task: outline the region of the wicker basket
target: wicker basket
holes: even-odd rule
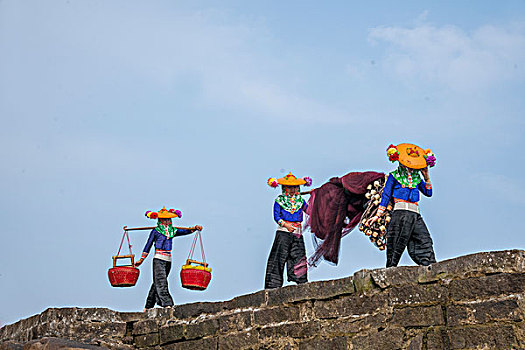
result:
[[[181,282],[183,288],[194,290],[205,290],[207,287],[211,279],[211,270],[206,263],[188,259],[186,263],[182,268],[180,274]]]
[[[134,267],[134,255],[125,255],[121,256],[117,255],[112,257],[113,259],[113,268],[108,269],[108,276],[110,283],[113,287],[131,287],[135,285],[139,277],[140,272],[138,268]],[[117,259],[123,259],[125,258],[131,258],[131,265],[116,266]]]

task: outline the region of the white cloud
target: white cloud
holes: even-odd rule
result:
[[[369,41],[373,44],[386,44],[385,54],[381,61],[382,67],[389,73],[408,82],[419,81],[437,83],[449,88],[460,91],[473,91],[490,87],[497,83],[517,81],[521,82],[525,81],[525,68],[521,66],[525,60],[525,24],[521,23],[504,27],[488,25],[480,27],[470,33],[456,26],[448,25],[438,27],[427,24],[423,24],[410,28],[395,26],[387,26],[372,28],[369,33]]]
[[[117,86],[140,80],[144,87],[169,91],[180,77],[191,76],[192,83],[198,85],[194,92],[199,103],[235,109],[247,113],[282,120],[296,120],[299,113],[304,120],[319,121],[329,119],[346,119],[344,113],[313,97],[304,95],[297,88],[301,73],[275,53],[280,51],[282,43],[271,35],[261,20],[254,18],[241,19],[215,10],[206,10],[190,12],[180,11],[174,5],[163,8],[152,6],[118,6],[102,2],[95,6],[78,3],[67,6],[45,8],[45,12],[19,5],[18,12],[8,7],[4,9],[11,17],[5,16],[4,35],[0,34],[0,52],[11,52],[9,56],[0,59],[0,73],[20,86],[9,94],[28,92],[27,85],[36,90],[35,83],[45,90],[46,102],[64,100],[64,86],[82,98],[92,91],[102,99],[115,91],[101,92],[109,83]],[[22,63],[20,57],[41,57],[40,60],[25,59]],[[32,81],[36,75],[40,78],[37,82]],[[31,22],[31,30],[26,28]]]

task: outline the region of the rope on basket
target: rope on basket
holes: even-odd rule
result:
[[[192,259],[193,257],[194,251],[196,246],[197,238],[199,239],[201,250],[203,262],[205,263],[206,261],[203,247],[201,235],[201,231],[197,231],[192,244],[188,258],[188,260]]]
[[[133,246],[130,243],[128,232],[125,228],[124,231],[124,232],[120,245],[117,255],[118,257],[120,254],[120,253],[125,236],[127,238],[130,254],[130,255],[134,255],[132,253],[131,247]]]

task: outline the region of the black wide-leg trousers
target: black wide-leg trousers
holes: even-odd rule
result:
[[[146,309],[153,308],[157,304],[163,307],[169,306],[173,306],[174,304],[173,300],[169,292],[168,286],[168,282],[167,278],[171,269],[171,262],[155,258],[153,260],[153,282],[148,294],[145,307]]]
[[[391,217],[391,220],[387,228],[387,238],[386,243],[387,249],[386,253],[387,257],[386,267],[397,266],[406,247],[409,255],[416,264],[426,266],[436,262],[435,256],[433,248],[433,243],[430,234],[422,217],[419,213],[406,210],[394,210]]]
[[[265,288],[275,288],[282,287],[283,281],[284,266],[287,265],[287,273],[288,281],[295,282],[299,284],[307,282],[306,251],[303,236],[298,237],[291,232],[277,231],[268,260],[265,279]]]

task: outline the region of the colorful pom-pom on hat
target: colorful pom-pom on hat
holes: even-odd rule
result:
[[[277,179],[272,177],[273,178],[269,178],[267,182],[270,187],[277,187],[279,184],[285,186],[301,186],[299,185],[311,186],[312,182],[312,179],[308,177],[300,178],[295,177],[291,172],[289,174],[282,178]]]
[[[157,212],[150,211],[146,211],[145,216],[151,219],[170,218],[174,218],[176,217],[181,218],[182,214],[180,210],[171,209],[167,210],[164,206],[162,209]]]
[[[436,161],[435,155],[429,150],[424,150],[420,147],[416,145],[407,143],[403,143],[396,146],[390,145],[387,149],[387,155],[391,162],[399,161],[403,165],[409,168],[414,169],[422,169],[428,166],[433,167]]]

